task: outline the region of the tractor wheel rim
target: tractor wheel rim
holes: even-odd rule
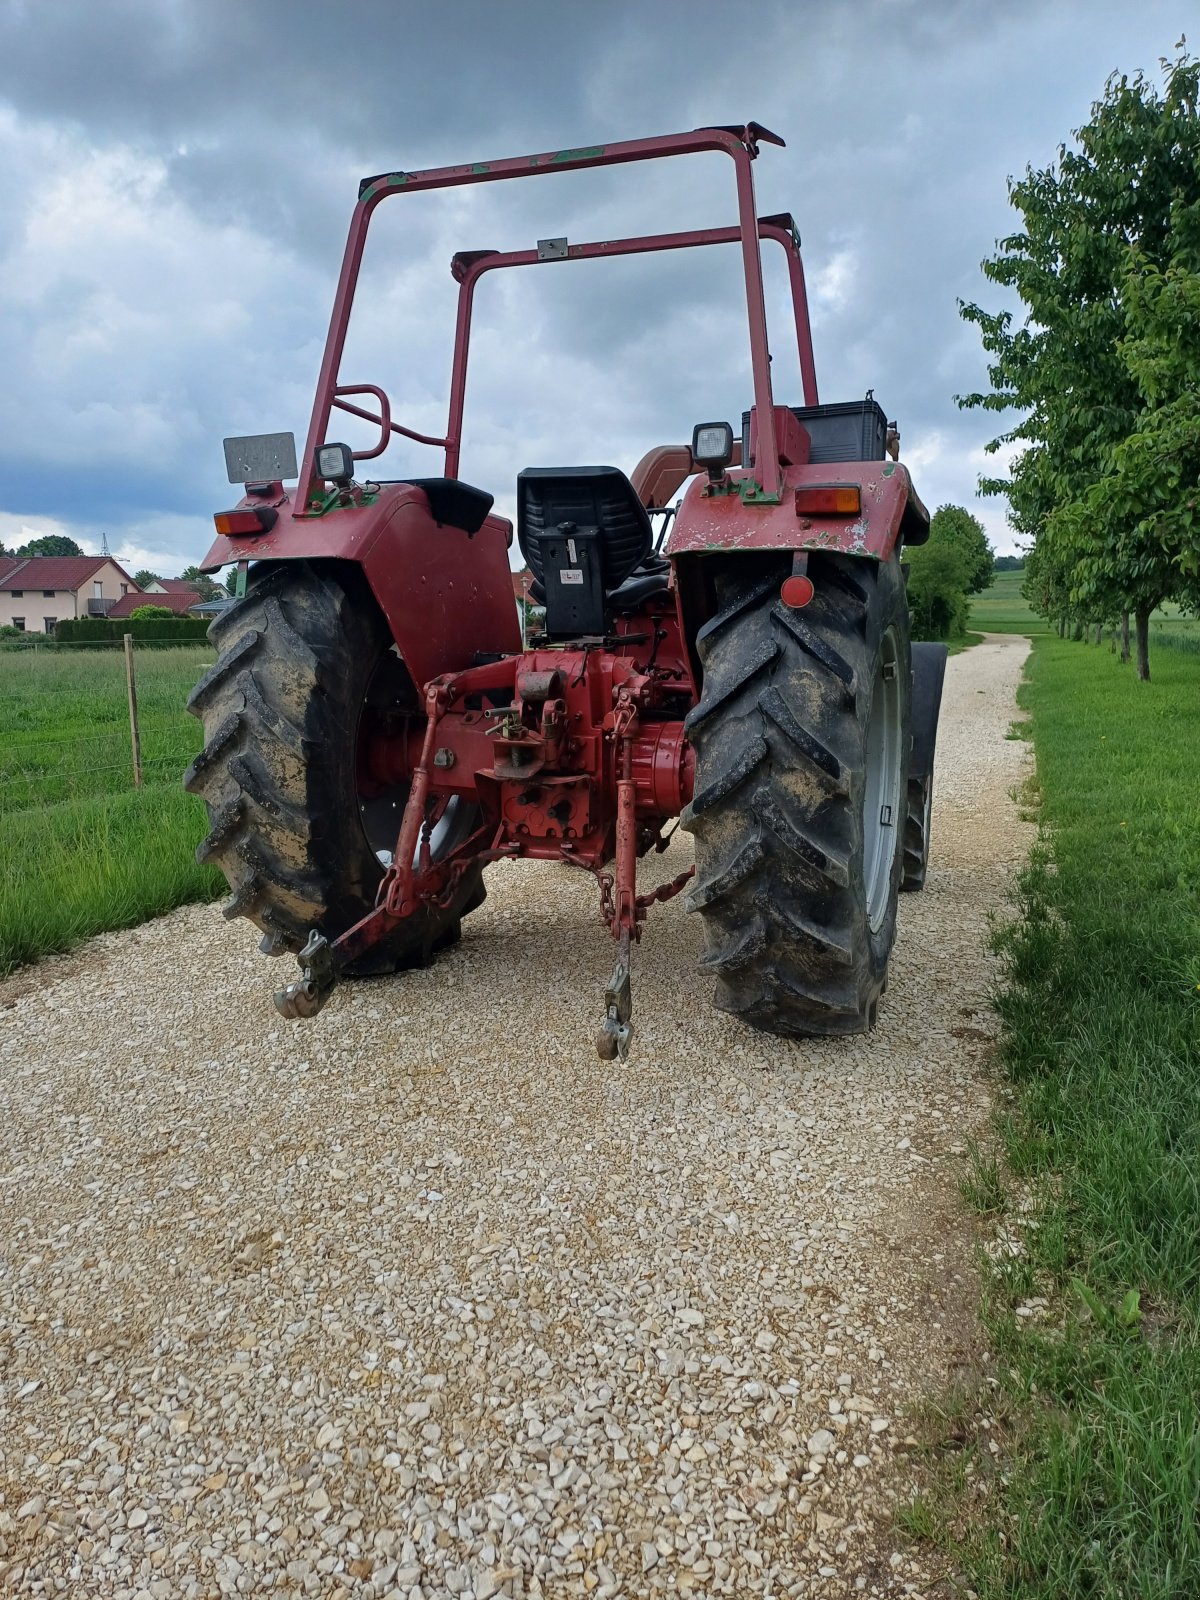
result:
[[[872,933],[878,932],[885,919],[890,900],[898,835],[901,765],[901,691],[898,640],[895,628],[889,628],[882,639],[879,660],[871,697],[871,708],[867,727],[863,824],[863,853],[864,887],[868,923]]]

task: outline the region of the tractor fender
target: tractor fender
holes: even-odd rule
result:
[[[693,690],[698,693],[701,676],[695,645],[696,634],[715,613],[714,565],[742,555],[757,559],[773,553],[781,557],[809,552],[844,556],[870,563],[887,561],[899,547],[926,542],[930,518],[902,464],[887,460],[806,464],[785,467],[779,502],[768,504],[754,498],[755,485],[749,473],[734,472],[715,490],[701,476],[693,477],[672,524],[665,550],[673,565],[678,619],[682,637],[687,643]],[[859,510],[855,513],[808,513],[796,491],[834,486],[859,488]]]
[[[750,472],[728,473],[724,482],[714,486],[699,476],[693,477],[672,524],[665,552],[670,558],[741,551],[812,550],[885,561],[899,545],[923,544],[928,538],[929,516],[902,464],[887,460],[822,463],[785,467],[779,500],[771,504],[755,497],[757,487]],[[805,508],[803,491],[826,488],[858,489],[858,510],[848,512],[812,511]]]
[[[418,688],[440,674],[472,666],[478,653],[513,654],[521,649],[520,630],[508,559],[511,523],[489,513],[473,531],[435,520],[425,488],[408,483],[381,486],[378,497],[368,504],[337,508],[320,515],[295,516],[286,500],[272,529],[256,536],[218,536],[200,568],[207,573],[236,562],[337,561],[359,566],[386,619],[396,645]]]
[[[937,729],[948,651],[945,644],[926,642],[914,642],[911,647],[913,683],[912,704],[912,750],[910,760],[910,777],[924,779],[931,775],[934,763]]]

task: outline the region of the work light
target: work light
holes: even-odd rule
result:
[[[350,447],[342,443],[327,443],[318,448],[316,455],[317,474],[323,479],[332,482],[341,487],[348,486],[353,476],[354,460]]]
[[[692,454],[694,463],[707,469],[710,479],[720,478],[731,459],[733,451],[733,431],[731,425],[725,422],[699,424],[693,429]]]

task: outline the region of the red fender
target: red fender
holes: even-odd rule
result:
[[[522,646],[507,554],[513,531],[508,520],[490,514],[476,534],[433,520],[425,492],[411,484],[382,485],[378,498],[368,505],[338,508],[319,515],[294,516],[287,498],[278,503],[278,519],[269,531],[255,536],[218,536],[200,567],[207,573],[239,561],[340,560],[359,565],[390,626],[394,639],[418,689],[437,675],[470,667],[478,653],[517,653]]]

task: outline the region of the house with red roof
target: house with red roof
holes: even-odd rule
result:
[[[201,599],[200,591],[189,586],[178,590],[158,592],[152,589],[125,594],[114,604],[107,614],[112,620],[127,617],[137,608],[149,605],[171,611],[175,615],[186,616]]]
[[[12,626],[25,633],[51,633],[58,621],[85,616],[107,616],[122,597],[142,594],[134,579],[110,556],[29,557],[0,557],[0,626]]]
[[[189,579],[179,578],[162,578],[155,580],[146,587],[145,593],[158,596],[169,594],[189,594],[195,599],[200,598],[201,590],[198,584]]]

